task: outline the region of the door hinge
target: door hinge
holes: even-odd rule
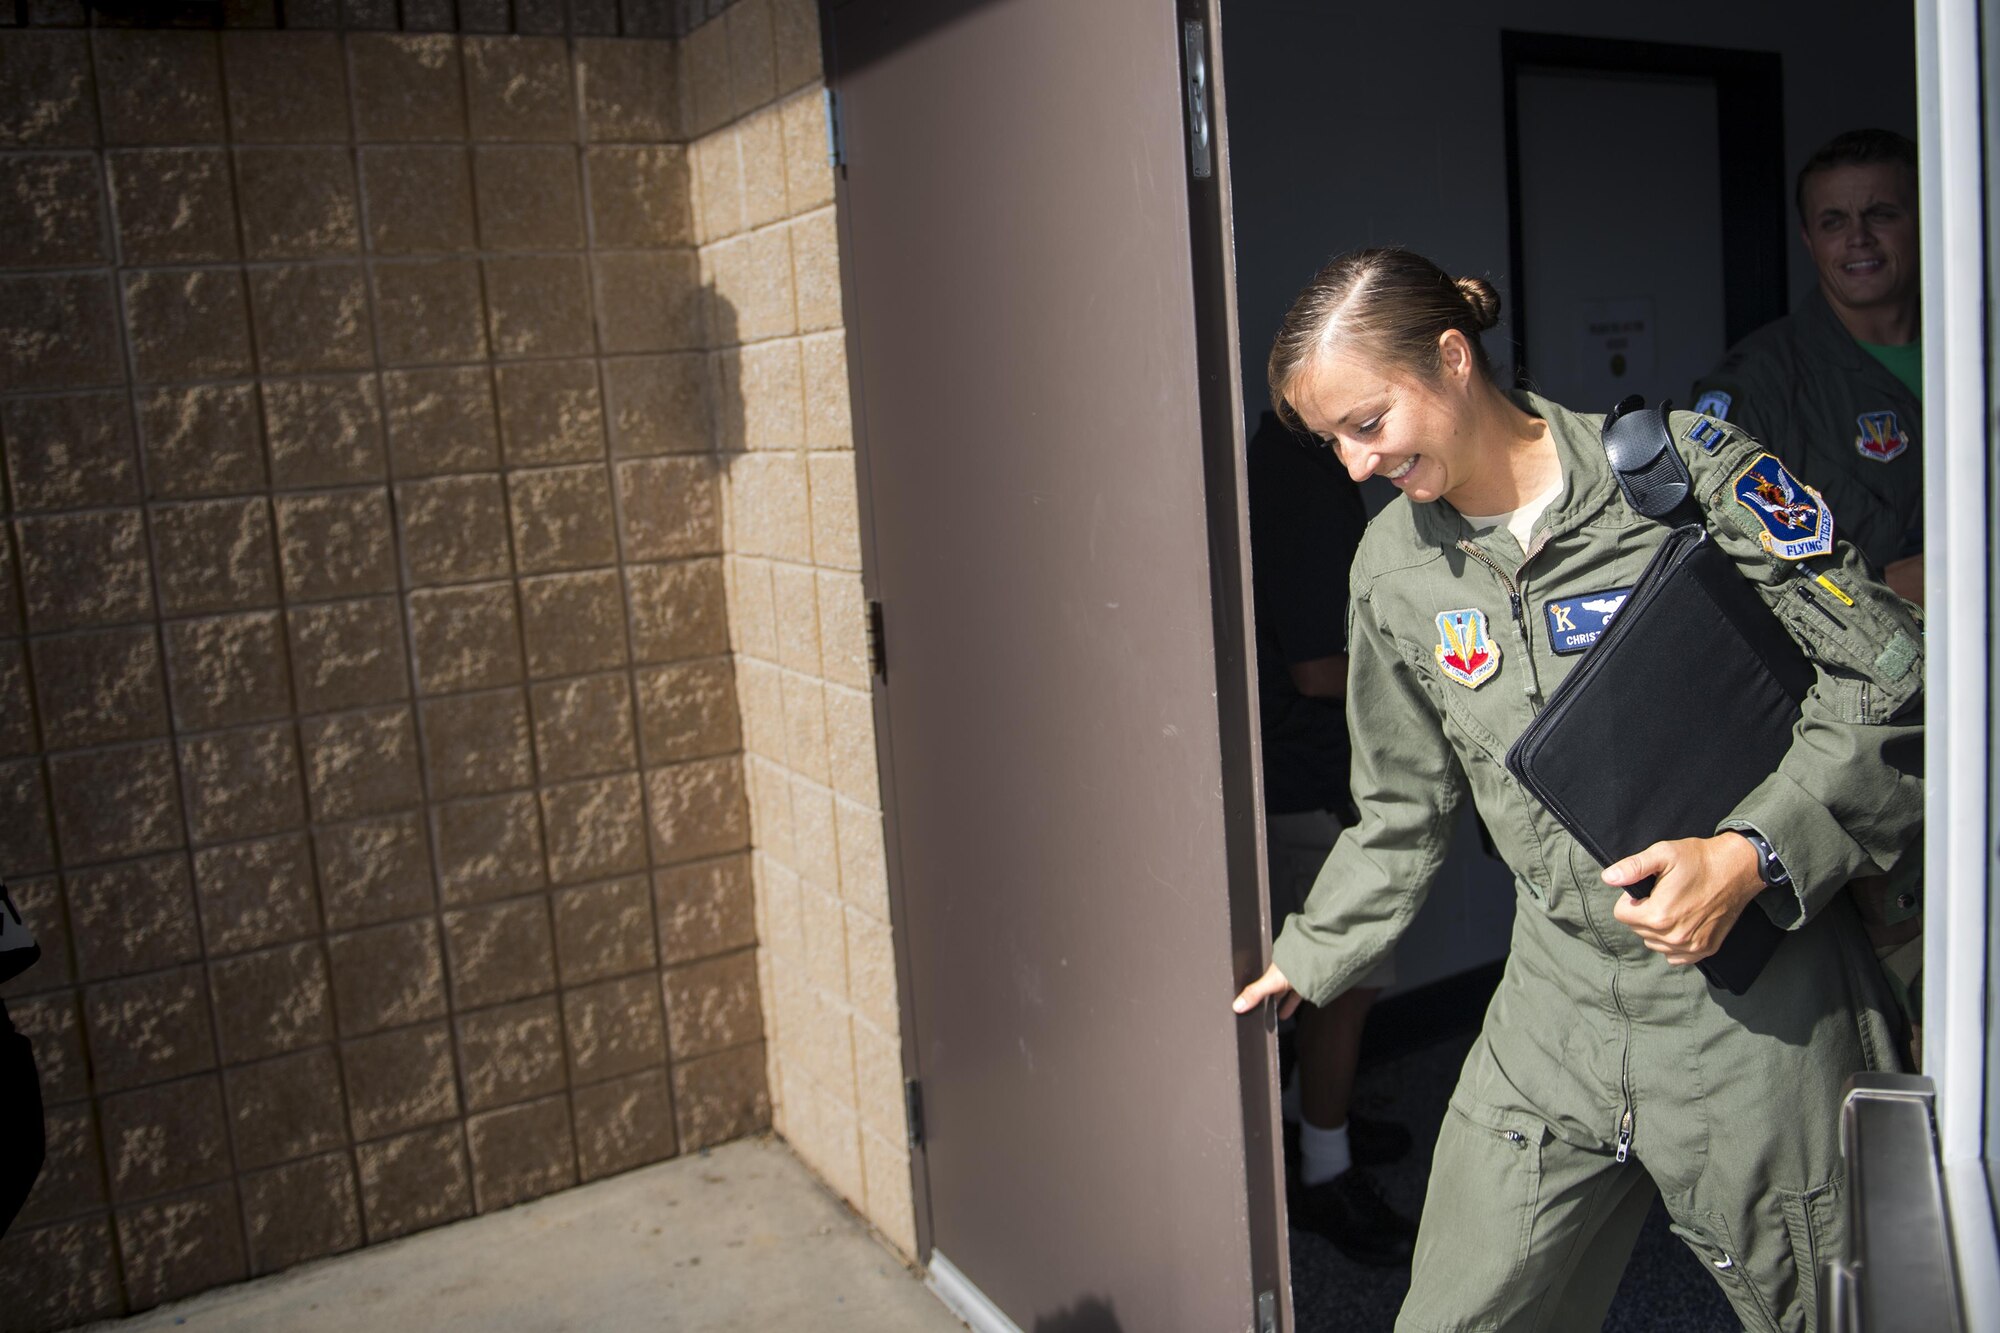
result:
[[[1257,1293],[1257,1333],[1277,1333],[1276,1302],[1274,1291],[1268,1290]]]
[[[844,149],[839,96],[832,88],[824,89],[828,160],[830,166],[837,170],[844,167]]]
[[[1187,20],[1183,22],[1188,135],[1193,176],[1197,179],[1208,179],[1213,171],[1212,130],[1210,111],[1210,94],[1205,30],[1201,21]]]
[[[923,1102],[920,1081],[906,1078],[904,1089],[905,1093],[908,1145],[912,1150],[924,1144]]]
[[[871,674],[878,679],[886,679],[886,648],[883,605],[879,600],[870,600],[868,604],[867,648]]]

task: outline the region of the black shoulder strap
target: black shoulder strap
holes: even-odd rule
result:
[[[1701,510],[1693,495],[1691,478],[1684,460],[1674,446],[1666,415],[1672,404],[1664,401],[1658,408],[1645,408],[1643,397],[1632,395],[1618,403],[1604,421],[1602,440],[1617,482],[1629,505],[1640,514],[1677,527],[1704,522]]]

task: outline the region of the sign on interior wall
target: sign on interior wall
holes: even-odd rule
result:
[[[1605,407],[1627,392],[1650,392],[1656,369],[1654,300],[1648,296],[1584,302],[1579,308],[1578,378],[1582,383],[1616,392],[1601,396]]]

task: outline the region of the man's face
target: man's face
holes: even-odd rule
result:
[[[1804,183],[1803,238],[1817,269],[1822,289],[1831,303],[1857,310],[1915,302],[1919,279],[1919,245],[1915,173],[1898,163],[1840,166],[1810,175]]]

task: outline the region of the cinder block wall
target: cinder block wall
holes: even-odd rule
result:
[[[866,697],[835,257],[810,0],[744,3],[677,43],[621,34],[676,31],[690,6],[289,3],[286,31],[81,28],[82,10],[38,0],[6,15],[56,27],[0,29],[0,864],[50,951],[5,997],[36,1045],[49,1106],[50,1162],[26,1213],[0,1246],[0,1323],[46,1328],[132,1308],[508,1204],[763,1126],[768,1020],[780,1126],[825,1177],[909,1249],[908,1188],[894,1071],[895,1015]],[[555,33],[551,36],[361,32],[401,21]],[[749,817],[737,715],[741,687],[757,801]],[[690,183],[688,134],[715,183]],[[229,21],[268,25],[274,13],[247,2]]]
[[[805,1161],[904,1252],[916,1253],[903,1102],[897,991],[877,772],[832,176],[829,168],[819,38],[811,0],[739,0],[685,38],[691,161],[702,272],[718,303],[710,331],[718,350],[718,445],[727,470],[727,572],[752,817],[760,949],[758,955],[775,1125]]]

